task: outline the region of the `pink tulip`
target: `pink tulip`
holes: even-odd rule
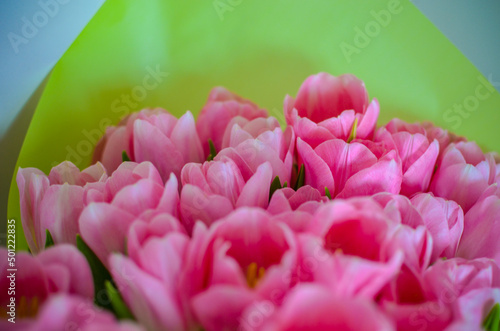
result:
[[[341,248],[336,249],[333,253],[327,245],[324,238],[313,236],[307,233],[301,233],[298,236],[300,254],[301,258],[296,273],[291,277],[298,282],[313,282],[325,286],[333,294],[343,297],[363,297],[367,299],[374,299],[381,291],[399,271],[402,261],[403,256],[400,252],[377,261],[367,259],[356,255],[348,254],[344,254]]]
[[[408,303],[400,304],[399,305],[393,302],[382,302],[382,308],[392,321],[394,321],[398,330],[413,331],[443,331],[453,320],[453,315],[450,307],[442,302],[436,301],[425,301],[412,304]],[[409,287],[413,284],[405,284]]]
[[[290,212],[295,210],[308,212],[312,214],[320,207],[323,202],[329,201],[327,197],[321,195],[319,191],[308,185],[301,187],[296,191],[288,187],[275,191],[271,198],[267,209],[271,214],[276,215],[285,212]]]
[[[0,249],[0,285],[4,290],[0,295],[0,303],[3,309],[11,310],[7,306],[11,301],[11,297],[15,299],[15,311],[16,321],[27,318],[32,318],[36,316],[40,306],[53,294],[58,293],[74,294],[89,299],[94,298],[94,289],[93,280],[90,268],[84,256],[74,246],[67,244],[59,244],[41,252],[36,256],[32,256],[25,252],[17,252],[14,260],[10,260],[8,265],[8,251],[4,248]],[[13,274],[15,278],[10,278]],[[8,269],[17,269],[12,271]],[[13,289],[12,293],[9,288]]]
[[[323,142],[336,138],[346,140],[350,137],[355,121],[357,121],[356,137],[360,139],[369,139],[373,136],[379,112],[379,104],[375,98],[369,105],[368,95],[363,82],[352,75],[347,74],[336,77],[326,73],[320,73],[307,78],[300,88],[296,99],[287,95],[284,104],[285,117],[288,125],[292,126],[297,136],[314,148]]]
[[[385,212],[394,220],[416,230],[420,225],[426,228],[432,238],[432,254],[430,258],[431,263],[440,257],[445,257],[450,258],[455,256],[458,244],[463,232],[464,222],[464,217],[463,212],[459,205],[453,201],[435,197],[431,194],[427,193],[420,193],[414,196],[411,200],[404,196],[385,193],[379,193],[371,197],[383,207]]]
[[[181,179],[183,187],[181,193],[180,201],[181,219],[190,233],[196,221],[201,221],[208,225],[232,212],[236,208],[248,206],[267,208],[269,199],[269,191],[272,178],[272,169],[270,163],[266,162],[258,166],[254,174],[246,180],[235,162],[228,158],[221,158],[220,160],[207,162],[200,164],[189,163],[183,168]]]
[[[489,196],[478,202],[466,213],[465,217],[463,234],[458,247],[457,256],[469,259],[484,257],[494,259],[500,265],[500,242],[498,239],[500,235],[500,199],[496,196]]]
[[[424,290],[424,286],[421,274],[416,274],[404,266],[398,276],[393,280],[380,300],[380,306],[390,317],[396,324],[398,330],[442,330],[452,322],[453,318],[452,308],[449,302],[440,299],[433,293],[428,293]]]
[[[229,147],[234,147],[245,140],[258,138],[262,134],[267,131],[273,131],[277,128],[281,128],[277,119],[273,117],[259,117],[252,120],[239,116],[237,116],[232,118],[230,122],[227,125],[221,144],[220,150]]]
[[[279,330],[297,331],[302,330],[380,330],[388,331],[395,330],[393,323],[381,312],[373,302],[360,298],[340,297],[331,293],[325,288],[316,284],[300,284],[289,293],[281,307],[270,309],[266,301],[257,303],[245,311],[238,330],[260,330],[264,331]]]
[[[370,195],[380,192],[399,193],[403,177],[401,167],[401,162],[395,150],[387,150],[381,145],[368,141],[355,141],[348,143],[340,139],[333,139],[322,143],[314,149],[300,138],[297,138],[297,148],[300,161],[305,165],[305,183],[317,189],[321,192],[325,192],[325,186],[334,197],[341,198],[364,195]]]
[[[457,143],[462,141],[464,142],[468,141],[463,137],[457,136],[457,135],[443,128],[435,126],[435,125],[429,122],[423,122],[422,125],[425,129],[425,132],[428,138],[429,142],[432,142],[435,138],[439,143],[440,157],[450,143]]]
[[[77,220],[84,206],[84,192],[107,179],[106,171],[100,162],[81,171],[68,160],[51,169],[48,176],[36,168],[19,168],[17,175],[17,184],[19,189],[21,210],[21,219],[24,232],[31,252],[35,254],[41,251],[45,247],[46,230],[49,230],[55,243],[76,243],[76,235],[79,231]]]
[[[291,278],[286,276],[291,275],[297,263],[297,250],[295,237],[288,227],[272,220],[271,216],[261,209],[253,208],[240,208],[215,224],[208,230],[200,222],[196,225],[186,258],[186,271],[181,285],[189,299],[194,313],[205,330],[236,330],[241,313],[255,300],[268,300],[274,304],[279,304],[291,285]]]
[[[496,168],[493,156],[490,154],[484,154],[479,147],[473,142],[457,142],[459,143],[449,145],[443,154],[437,170],[430,186],[430,191],[437,196],[456,201],[463,209],[465,213],[473,206],[487,189],[491,185],[495,182]]]
[[[417,227],[425,224],[421,214],[412,204],[410,200],[406,197],[402,195],[383,192],[373,195],[371,198],[379,204],[383,208],[386,215],[397,223],[407,225],[413,228],[417,228]]]
[[[154,237],[162,237],[169,233],[174,232],[186,234],[186,230],[185,229],[177,218],[167,213],[156,214],[150,221],[144,221],[140,219],[135,220],[130,226],[127,237],[127,255],[134,259],[137,259],[137,255],[144,243],[148,240]]]
[[[500,287],[500,268],[493,260],[482,258],[470,260],[466,260],[461,258],[454,258],[447,260],[439,260],[427,269],[423,275],[424,290],[428,296],[442,301],[447,304],[452,304],[461,296],[469,292],[477,289],[486,288]]]
[[[140,324],[149,330],[185,330],[192,329],[193,323],[185,311],[186,307],[182,303],[178,285],[180,275],[183,269],[185,252],[189,241],[187,236],[178,232],[170,232],[162,237],[151,237],[138,246],[132,257],[127,257],[121,254],[115,253],[110,256],[109,264],[112,275],[125,302]]]
[[[404,268],[396,279],[389,286],[391,294],[385,293],[382,299],[382,307],[397,323],[399,328],[406,330],[443,330],[451,323],[460,319],[459,315],[454,311],[463,296],[481,289],[491,289],[500,285],[500,270],[494,261],[486,259],[467,260],[454,258],[449,260],[439,260],[426,270],[420,273],[413,273]]]
[[[176,177],[172,174],[164,186],[159,174],[153,165],[148,162],[141,163],[125,162],[120,166],[102,186],[88,191],[86,198],[89,203],[82,212],[79,219],[79,224],[82,238],[106,266],[108,261],[108,255],[113,252],[125,252],[125,245],[128,229],[134,220],[141,219],[146,222],[158,215],[166,213],[176,217],[179,203],[178,185]]]
[[[318,237],[322,242],[323,249],[331,254],[332,258],[321,258],[324,256],[313,241],[309,240],[301,241],[302,256],[319,256],[313,259],[318,266],[309,271],[307,265],[301,266],[300,272],[309,273],[311,278],[326,285],[335,292],[344,296],[360,295],[373,298],[399,271],[403,257],[402,252],[395,249],[389,250],[397,224],[387,216],[379,205],[368,198],[355,198],[346,200],[335,200],[325,204],[319,208],[309,226],[308,232]]]
[[[451,325],[446,331],[464,330],[462,331],[484,330],[483,324],[488,314],[496,303],[500,303],[500,288],[482,288],[473,290],[464,295],[459,298],[454,310],[455,319],[455,323]]]
[[[306,185],[301,187],[296,191],[287,187],[275,191],[270,200],[267,211],[275,216],[273,217],[276,221],[285,223],[295,232],[306,232],[309,225],[316,211],[323,203],[328,201],[328,197],[324,196],[321,196],[320,192],[310,186]]]
[[[37,331],[45,330],[58,331],[74,330],[89,331],[144,331],[143,328],[130,322],[117,322],[111,313],[99,309],[92,304],[92,301],[77,296],[71,295],[58,294],[52,296],[45,302],[41,306],[36,318],[19,320],[16,316],[16,323],[14,324],[5,320],[0,320],[0,329],[5,330],[14,330]]]
[[[267,111],[259,108],[256,104],[233,93],[222,87],[216,87],[212,89],[205,105],[201,111],[197,119],[196,128],[202,144],[205,155],[209,155],[209,148],[208,139],[212,140],[217,151],[221,151],[224,135],[233,126],[232,119],[239,117],[249,120],[268,117]]]
[[[435,197],[427,193],[421,193],[416,195],[411,199],[411,203],[422,216],[423,222],[433,238],[433,245],[431,261],[435,261],[439,257],[451,258],[455,256],[464,227],[464,215],[460,206],[455,202],[451,200],[446,200],[442,198]]]
[[[236,164],[240,170],[245,180],[248,180],[256,171],[259,166],[265,162],[269,162],[272,168],[272,178],[279,177],[282,185],[286,182],[292,185],[291,181],[295,143],[295,138],[293,129],[289,127],[283,132],[279,126],[272,130],[264,131],[254,138],[251,132],[241,129],[238,125],[234,125],[229,140],[229,147],[225,148],[218,153],[214,160],[222,160],[226,158],[232,159]]]
[[[433,175],[436,161],[439,154],[439,144],[437,140],[429,142],[425,134],[417,133],[413,132],[417,129],[409,127],[410,131],[404,131],[400,129],[396,132],[392,132],[391,121],[387,127],[382,127],[376,131],[374,141],[381,142],[388,148],[397,151],[402,163],[403,180],[401,186],[401,194],[409,196],[419,192],[426,192],[428,188],[432,175]]]
[[[131,160],[140,163],[148,160],[155,165],[164,181],[169,178],[170,172],[179,177],[182,166],[189,162],[202,162],[205,158],[200,140],[197,134],[193,115],[188,111],[182,117],[178,119],[163,109],[158,108],[154,109],[145,109],[126,118],[115,128],[109,129],[96,148],[94,159],[101,161],[110,173],[116,170],[122,162],[122,152],[125,151]]]

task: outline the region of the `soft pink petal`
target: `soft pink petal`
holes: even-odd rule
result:
[[[113,252],[125,252],[126,244],[126,237],[129,228],[134,219],[133,215],[115,206],[104,203],[92,203],[85,208],[81,214],[79,220],[80,231],[83,239],[86,243],[99,258],[104,265],[108,265],[108,256]]]
[[[316,153],[309,145],[298,138],[297,141],[297,149],[300,159],[303,163],[305,170],[305,184],[309,185],[317,189],[321,192],[324,191],[325,187],[329,189],[330,192],[335,192],[335,188],[334,179],[331,171],[327,163],[319,156]]]
[[[237,208],[245,206],[250,207],[256,207],[267,208],[269,200],[269,190],[272,179],[272,169],[270,164],[266,162],[258,167],[256,173],[248,180],[243,189],[237,201],[236,206]]]

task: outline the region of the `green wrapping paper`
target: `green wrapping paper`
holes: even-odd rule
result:
[[[157,0],[140,1],[124,0],[108,0],[55,66],[34,115],[17,162],[17,167],[36,167],[47,173],[53,165],[67,159],[83,169],[90,164],[93,147],[108,125],[116,124],[121,117],[145,107],[162,107],[179,116],[188,109],[197,115],[213,86],[222,85],[262,106],[283,123],[282,106],[285,94],[295,95],[302,81],[309,75],[324,71],[334,74],[352,73],[364,80],[371,97],[377,97],[381,106],[380,125],[394,116],[409,121],[428,120],[478,142],[483,149],[500,151],[500,111],[500,97],[493,86],[500,77],[485,77],[408,1],[387,0],[365,1],[305,1],[223,0],[188,2]],[[17,220],[17,249],[27,249],[20,221],[19,196],[14,174],[9,195],[8,217]]]

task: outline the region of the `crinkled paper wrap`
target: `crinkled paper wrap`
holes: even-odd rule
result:
[[[486,150],[500,150],[500,97],[489,82],[479,72],[409,1],[385,0],[311,1],[218,0],[198,1],[150,0],[146,1],[108,0],[55,66],[34,115],[17,162],[17,167],[37,167],[47,173],[53,165],[67,159],[82,168],[89,166],[93,147],[108,125],[116,124],[121,117],[144,107],[163,107],[178,116],[189,109],[196,114],[204,103],[211,87],[222,85],[268,109],[271,115],[283,122],[282,103],[286,93],[295,95],[302,81],[309,75],[324,71],[334,74],[353,73],[365,81],[371,98],[378,98],[381,105],[380,124],[395,116],[409,121],[429,120],[476,141]],[[8,216],[17,220],[17,248],[27,248],[20,221],[19,197],[14,173],[9,197]]]

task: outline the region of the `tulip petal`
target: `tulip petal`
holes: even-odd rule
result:
[[[322,158],[318,156],[312,148],[305,141],[304,143],[299,137],[297,140],[297,148],[299,156],[305,167],[305,184],[309,185],[320,190],[324,190],[325,187],[328,188],[330,192],[335,192],[335,186],[334,181],[331,170]]]
[[[111,252],[125,252],[125,239],[129,228],[135,218],[133,215],[115,206],[104,203],[90,203],[83,211],[80,216],[79,221],[80,230],[82,237],[87,244],[106,267],[108,264],[108,257]]]
[[[237,208],[245,206],[250,207],[256,207],[267,208],[269,200],[269,190],[273,174],[271,166],[268,162],[262,164],[258,167],[256,172],[247,182],[243,188],[239,197],[236,204]]]

